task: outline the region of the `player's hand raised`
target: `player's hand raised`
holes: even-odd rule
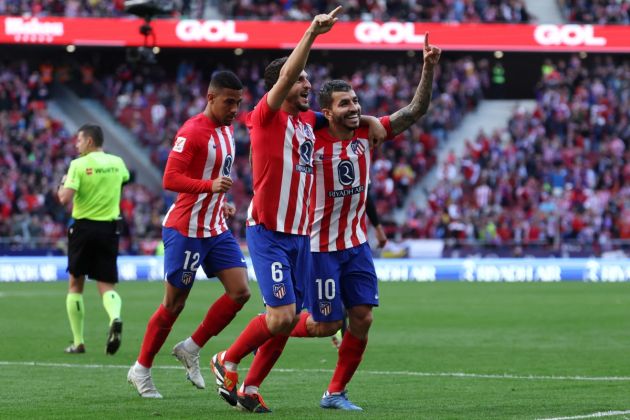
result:
[[[212,192],[215,193],[227,192],[231,187],[233,182],[231,178],[227,177],[220,177],[216,179],[215,179],[212,184]]]
[[[222,208],[223,215],[225,219],[228,219],[236,214],[236,210],[235,206],[230,203],[226,202],[225,202]]]
[[[429,44],[429,33],[425,31],[424,43],[423,54],[424,64],[428,64],[433,66],[437,64],[440,58],[441,52],[440,48]]]
[[[329,31],[338,20],[337,15],[342,11],[342,6],[339,6],[327,14],[322,14],[315,16],[311,24],[311,29],[316,35],[323,34]]]

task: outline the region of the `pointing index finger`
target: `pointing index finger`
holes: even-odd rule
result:
[[[429,41],[429,31],[425,32],[424,41],[424,49],[428,51],[430,50]]]
[[[329,17],[334,18],[339,14],[342,8],[342,6],[339,6],[336,8],[328,14]]]

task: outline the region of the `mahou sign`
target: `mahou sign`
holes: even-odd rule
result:
[[[422,48],[425,32],[431,32],[431,41],[445,50],[480,51],[502,51],[607,52],[615,53],[630,52],[630,25],[607,26],[583,25],[465,24],[402,22],[339,22],[332,31],[319,37],[313,48],[322,49],[408,50]],[[294,48],[310,22],[281,22],[214,20],[181,20],[165,19],[152,22],[159,47],[216,48],[285,49]],[[136,18],[44,18],[0,17],[0,44],[30,44],[116,46],[141,46],[144,40],[138,29],[143,21]]]

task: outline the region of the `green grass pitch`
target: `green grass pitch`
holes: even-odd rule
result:
[[[630,418],[630,284],[596,284],[574,283],[538,284],[477,284],[457,283],[380,283],[381,308],[376,309],[369,345],[363,362],[348,389],[351,400],[364,408],[363,414],[321,410],[317,404],[328,383],[337,359],[329,339],[292,339],[260,391],[277,419],[334,418],[415,419],[501,419],[588,418],[600,415],[609,418]],[[69,355],[63,353],[71,338],[65,311],[66,283],[0,283],[0,419],[30,418],[63,419],[86,418],[128,419],[145,418],[232,418],[249,414],[237,412],[217,397],[208,365],[211,355],[230,344],[249,319],[262,308],[256,283],[251,283],[253,297],[232,324],[218,337],[214,337],[201,352],[207,388],[199,391],[186,381],[184,371],[169,353],[174,344],[189,335],[222,290],[220,283],[204,281],[194,285],[188,304],[154,363],[153,378],[164,400],[142,400],[125,380],[128,368],[135,360],[148,319],[162,299],[163,285],[158,282],[132,282],[120,284],[124,325],[123,344],[116,356],[105,356],[106,316],[94,284],[85,284],[87,354]],[[252,359],[248,356],[241,365],[241,378]]]

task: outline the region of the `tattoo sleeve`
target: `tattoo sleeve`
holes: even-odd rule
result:
[[[431,100],[434,68],[424,64],[422,72],[421,79],[414,95],[410,103],[403,108],[393,113],[390,117],[390,122],[393,136],[399,134],[408,128],[427,112]]]

